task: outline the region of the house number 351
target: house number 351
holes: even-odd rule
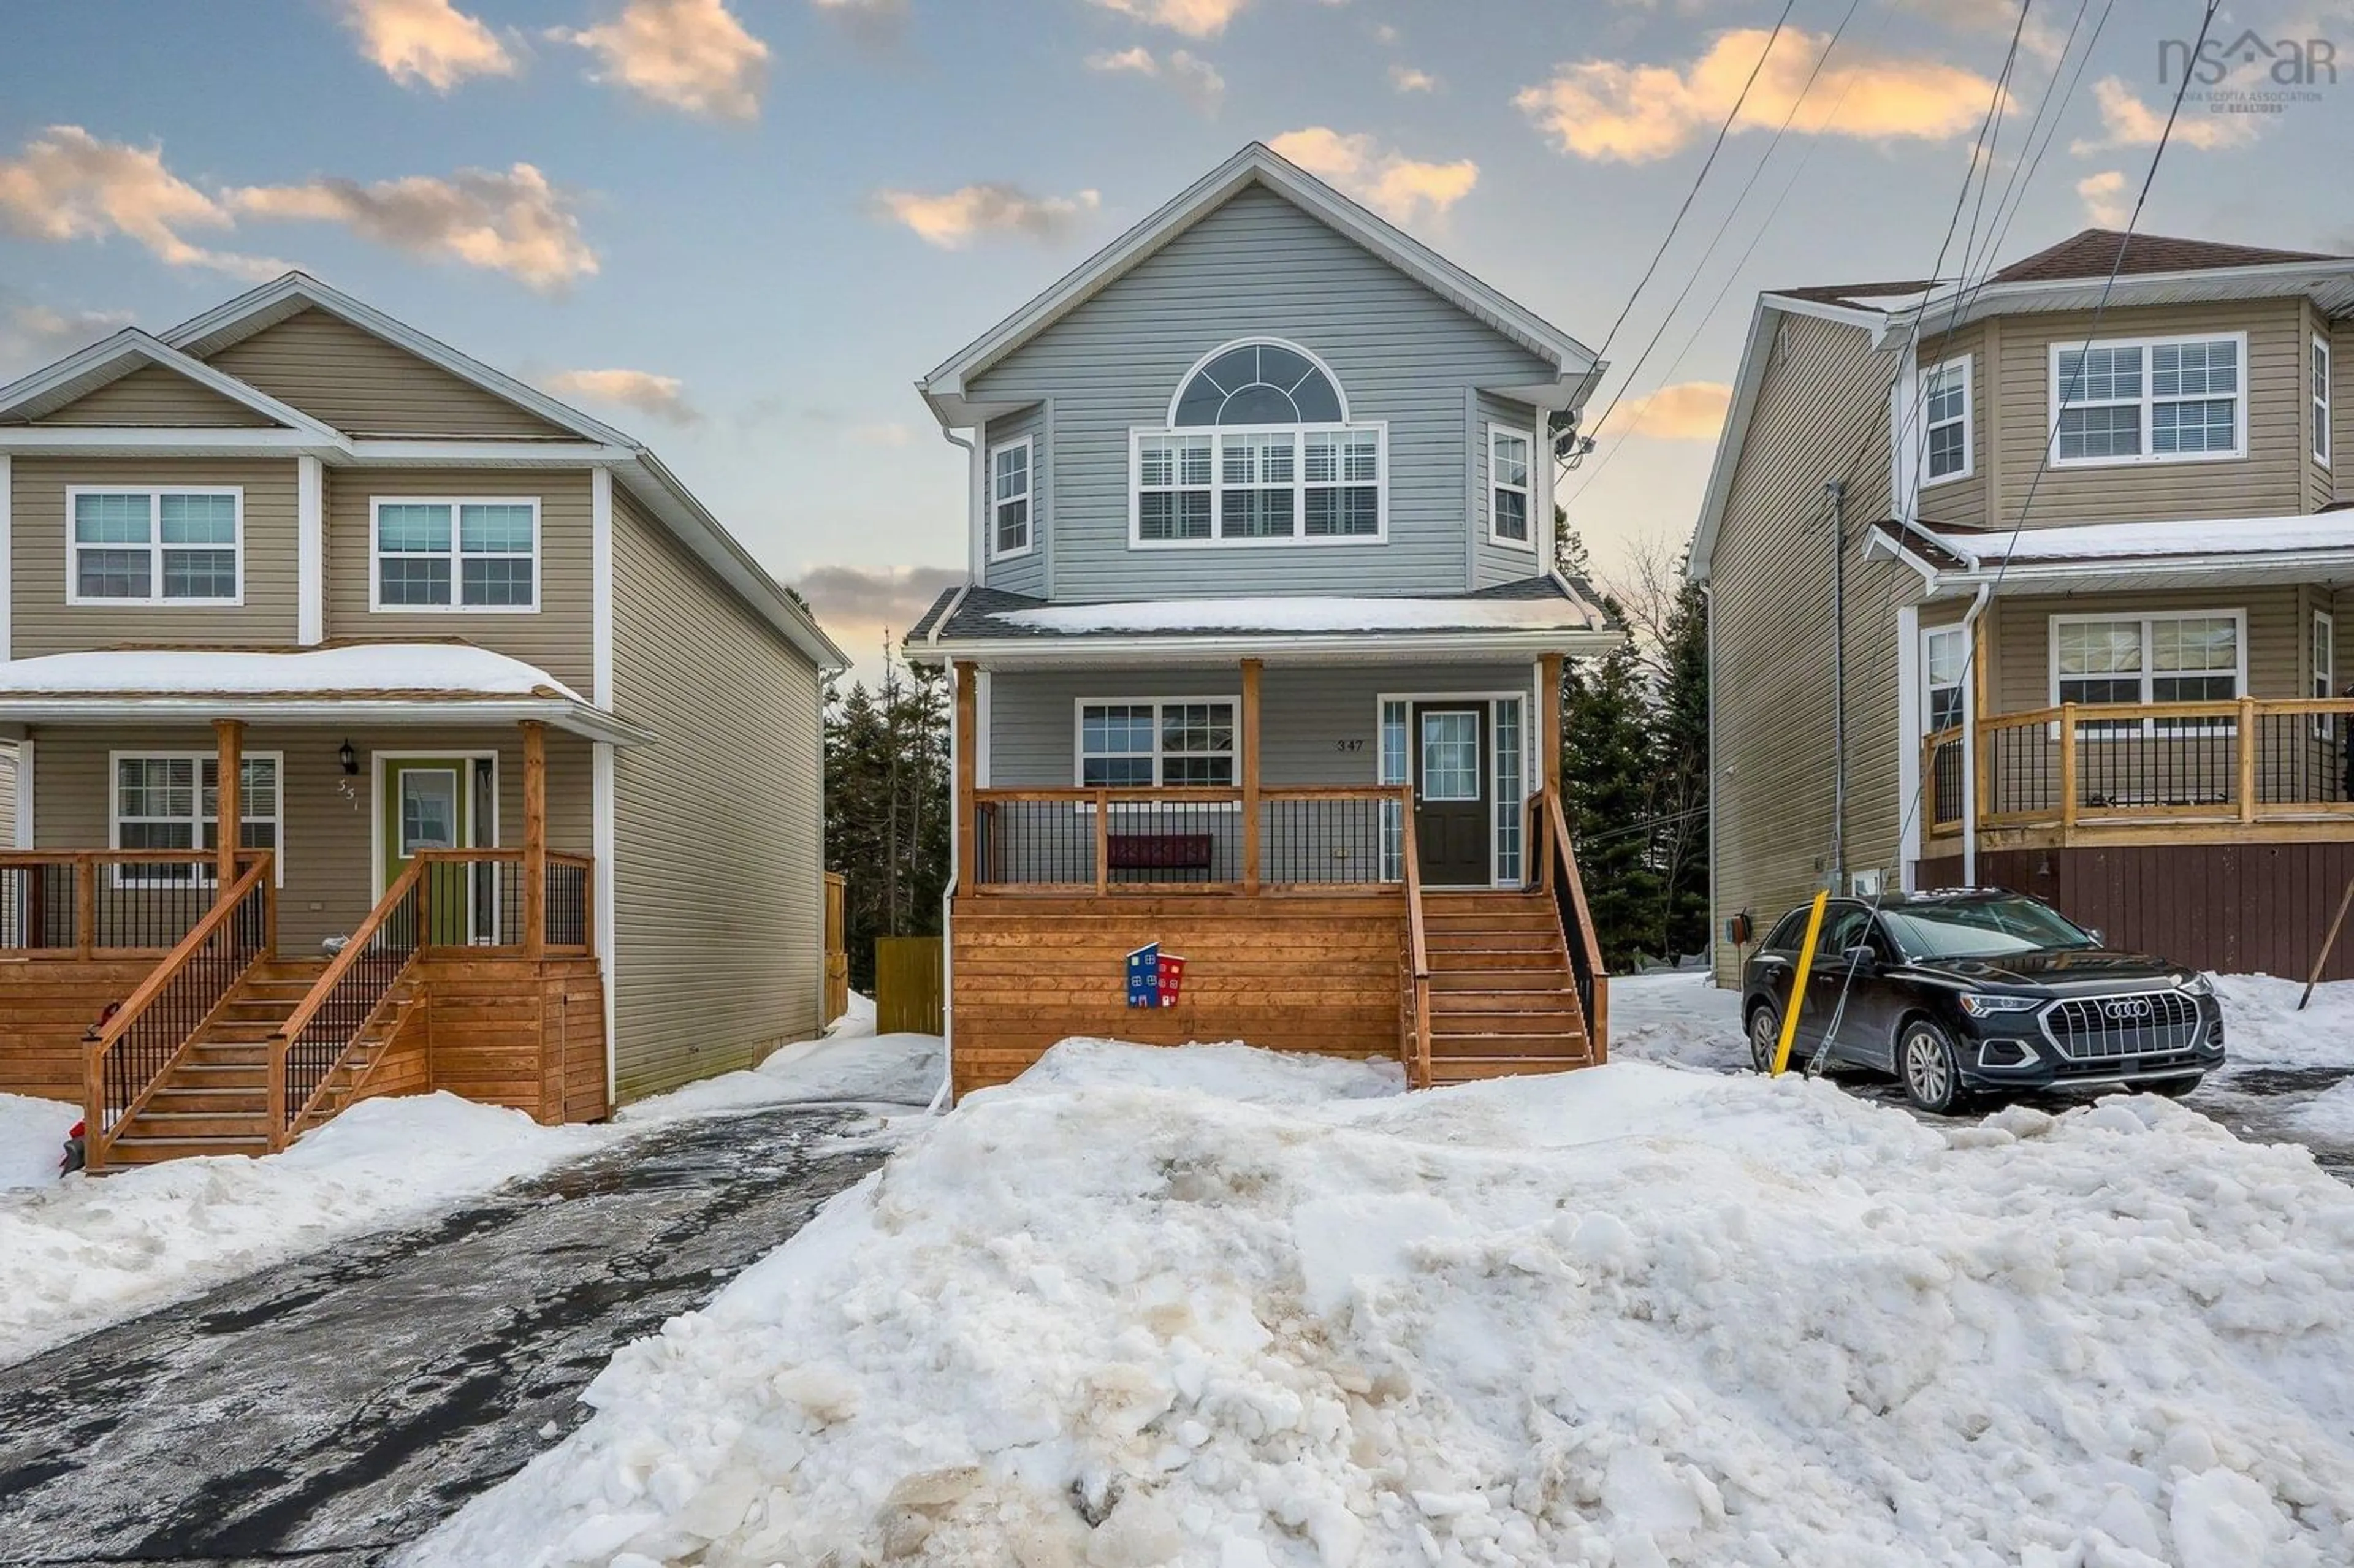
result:
[[[1344,738],[1336,741],[1336,750],[1342,753],[1356,753],[1361,752],[1365,743],[1363,738]]]

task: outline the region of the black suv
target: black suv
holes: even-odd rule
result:
[[[2113,950],[2038,899],[1999,891],[1964,890],[1885,896],[1876,906],[1847,898],[1829,903],[1798,1021],[1790,1065],[1802,1065],[1816,1054],[1830,1029],[1829,1059],[1895,1075],[1913,1104],[1930,1111],[1952,1111],[1975,1094],[2063,1086],[2125,1085],[2179,1097],[2224,1061],[2224,1027],[2211,980],[2200,972],[2148,956]],[[1780,920],[1744,969],[1743,1014],[1754,1066],[1771,1068],[1810,908],[1802,906]]]

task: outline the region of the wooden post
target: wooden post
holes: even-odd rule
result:
[[[238,858],[241,840],[242,721],[231,719],[215,720],[217,742],[217,896],[226,898],[239,875]]]
[[[2077,705],[2072,702],[2061,705],[2060,771],[2062,842],[2065,844],[2077,823],[2080,803]]]
[[[1096,894],[1100,897],[1108,893],[1108,819],[1109,799],[1108,789],[1097,789],[1094,800],[1094,878]]]
[[[2255,821],[2257,802],[2256,774],[2256,705],[2253,698],[2243,694],[2239,700],[2236,747],[2238,812],[2240,822],[2250,823]]]
[[[523,750],[524,838],[521,866],[522,878],[521,905],[524,954],[527,959],[537,960],[544,957],[546,928],[546,772],[545,723],[537,720],[521,721]]]
[[[1562,779],[1562,689],[1564,657],[1558,652],[1541,655],[1538,700],[1539,722],[1536,732],[1542,758],[1542,783],[1558,793]]]
[[[75,893],[74,919],[77,957],[84,961],[90,959],[96,947],[97,928],[96,894],[98,868],[96,856],[90,853],[78,853],[74,858]]]
[[[1241,683],[1240,743],[1241,759],[1243,876],[1246,895],[1257,894],[1261,874],[1260,821],[1260,696],[1263,660],[1248,657],[1241,662]]]
[[[956,885],[960,893],[970,894],[975,890],[978,818],[975,800],[977,776],[977,704],[975,666],[960,662],[955,665],[955,722],[956,742],[954,796],[957,854]]]
[[[2302,1012],[2306,1009],[2334,949],[2350,906],[2354,906],[2354,879],[2349,879],[2310,972],[2297,1005],[2297,1011]]]

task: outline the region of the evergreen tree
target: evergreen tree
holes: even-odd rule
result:
[[[1572,661],[1563,678],[1563,806],[1575,848],[1587,902],[1606,963],[1613,971],[1630,968],[1636,954],[1650,948],[1659,928],[1659,878],[1652,857],[1652,823],[1657,788],[1649,706],[1640,666],[1630,646],[1622,646],[1600,657]]]
[[[843,924],[854,987],[872,988],[875,938],[886,935],[938,936],[949,862],[949,757],[946,685],[938,673],[909,670],[891,657],[888,648],[880,695],[858,682],[845,696],[833,693],[826,715],[827,863],[845,877]]]
[[[1661,675],[1653,726],[1659,821],[1653,840],[1653,857],[1659,879],[1659,940],[1665,958],[1702,951],[1709,941],[1708,850],[1712,779],[1709,726],[1708,599],[1699,585],[1684,577],[1662,629],[1660,654]]]

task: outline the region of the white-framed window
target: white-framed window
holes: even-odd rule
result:
[[[2052,345],[2050,367],[2054,467],[2084,467],[2239,459],[2246,456],[2245,333],[2211,336],[2105,340]]]
[[[371,503],[370,610],[401,612],[536,613],[540,599],[540,503],[538,497],[375,497]]]
[[[1320,360],[1299,346],[1270,339],[1254,339],[1224,345],[1195,365],[1172,397],[1166,428],[1131,430],[1130,546],[1142,548],[1384,542],[1386,537],[1386,424],[1352,421],[1339,384]]]
[[[1490,541],[1521,547],[1533,547],[1532,465],[1532,440],[1529,432],[1492,423],[1488,428]]]
[[[188,608],[242,604],[242,487],[67,487],[68,567],[67,600],[69,605],[114,606],[135,605]]]
[[[1967,634],[1961,626],[1927,629],[1923,633],[1923,675],[1925,686],[1924,714],[1926,735],[1961,727],[1967,705],[1968,652]]]
[[[1922,390],[1923,487],[1970,477],[1974,471],[1973,389],[1973,357],[1965,355],[1932,367],[1924,377]]]
[[[1025,436],[991,448],[989,463],[990,505],[990,545],[992,559],[1005,559],[1027,554],[1033,546],[1033,439]]]
[[[217,849],[218,763],[215,753],[192,751],[119,752],[110,753],[110,844],[116,851],[208,851]],[[239,847],[280,852],[274,876],[282,886],[284,873],[281,832],[282,753],[246,753],[241,759]],[[210,862],[117,868],[117,886],[165,887],[213,881],[216,872]]]
[[[2234,702],[2246,689],[2245,612],[2240,609],[2137,615],[2074,615],[2052,617],[2052,702],[2092,708],[2105,705]],[[2232,721],[2218,718],[2161,723],[2147,719],[2106,721],[2081,717],[2083,734],[2159,734],[2228,733]]]
[[[2311,448],[2314,458],[2326,468],[2332,464],[2331,399],[2331,355],[2329,343],[2317,335],[2312,339],[2310,369]]]
[[[1232,788],[1236,784],[1236,715],[1240,701],[1234,695],[1119,699],[1080,699],[1076,704],[1076,783],[1083,788],[1137,789],[1193,787]]]
[[[2312,672],[2312,694],[2317,700],[2327,701],[2335,696],[2334,617],[2330,612],[2316,611],[2313,616],[2310,636],[2310,650]],[[2335,737],[2337,716],[2327,713],[2316,713],[2312,730],[2317,738],[2329,739]]]

